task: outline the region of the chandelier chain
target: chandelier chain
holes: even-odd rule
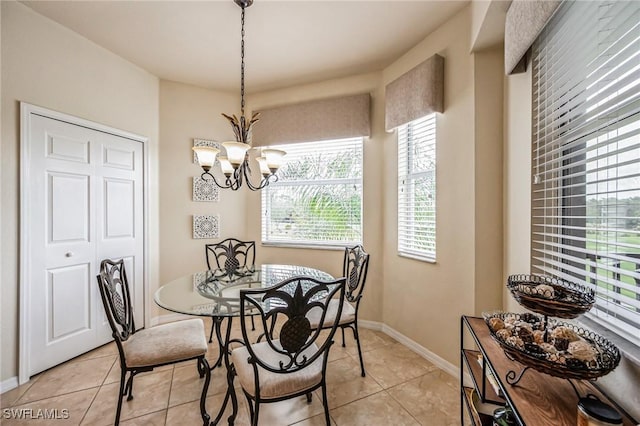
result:
[[[244,25],[245,27],[245,7],[242,7],[241,20],[241,117],[244,117],[245,99],[244,100],[245,92],[245,87],[244,83],[245,75],[245,64],[244,60],[245,54],[245,44],[244,40],[245,32]]]

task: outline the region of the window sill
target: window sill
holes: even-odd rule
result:
[[[346,246],[351,246],[362,243],[345,243],[345,245],[317,245],[303,244],[289,243],[261,242],[261,246],[266,247],[289,248],[300,249],[321,250],[340,251],[344,251]]]
[[[435,258],[431,257],[423,256],[420,255],[403,252],[398,252],[398,256],[420,261],[428,263],[435,264],[437,263]]]

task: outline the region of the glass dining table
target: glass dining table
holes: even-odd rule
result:
[[[216,269],[192,273],[173,280],[161,286],[154,295],[155,304],[167,310],[182,314],[212,318],[213,326],[220,350],[217,360],[211,365],[211,369],[225,365],[227,373],[227,393],[216,417],[210,424],[216,425],[221,419],[229,401],[231,401],[233,410],[232,414],[228,419],[229,425],[233,425],[237,411],[237,400],[233,386],[234,372],[229,359],[229,347],[233,317],[240,317],[240,290],[245,289],[270,287],[286,279],[301,276],[311,277],[325,281],[334,280],[333,276],[323,271],[305,266],[274,264],[264,264],[246,268],[227,270]],[[223,330],[223,319],[227,320]]]

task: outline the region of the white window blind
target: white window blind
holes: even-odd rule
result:
[[[640,342],[640,2],[599,1],[595,2],[564,2],[533,47],[532,271],[556,276],[592,287],[596,292],[596,307],[589,313],[593,318],[635,342]]]
[[[285,163],[278,172],[279,180],[262,190],[263,217],[262,222],[262,242],[266,244],[275,244],[305,246],[342,246],[362,243],[362,180],[363,158],[363,137],[346,139],[283,145],[275,148],[286,150]]]
[[[435,261],[436,255],[436,126],[435,113],[398,127],[398,251],[400,255],[431,261]]]

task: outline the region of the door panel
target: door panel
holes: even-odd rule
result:
[[[55,172],[47,174],[49,179],[48,192],[48,207],[50,244],[57,243],[80,241],[89,242],[89,217],[90,213],[89,196],[90,191],[89,176]]]
[[[135,238],[134,232],[135,208],[134,182],[130,180],[125,180],[104,178],[105,192],[104,204],[106,209],[105,218],[105,239],[124,237]]]
[[[90,263],[82,264],[48,270],[48,290],[47,311],[46,315],[49,329],[47,344],[51,344],[62,338],[74,334],[91,331]]]
[[[89,163],[89,144],[87,140],[75,139],[70,137],[48,134],[47,139],[48,145],[47,154],[47,158],[58,159],[68,161],[74,161],[82,163]]]

